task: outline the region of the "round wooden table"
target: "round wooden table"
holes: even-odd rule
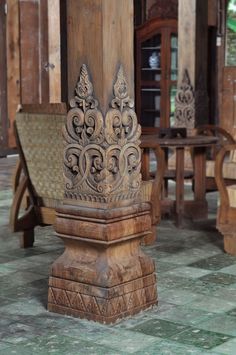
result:
[[[190,217],[193,219],[202,219],[207,218],[208,210],[208,206],[205,195],[206,191],[206,151],[207,147],[217,144],[218,138],[209,136],[194,136],[183,138],[161,138],[156,135],[141,135],[141,148],[143,148],[142,165],[142,170],[143,180],[148,179],[149,171],[149,150],[158,144],[165,150],[169,148],[175,149],[176,153],[176,174],[175,178],[176,182],[176,192],[175,190],[176,197],[174,207],[176,222],[177,226],[181,226],[182,222],[183,216]],[[193,164],[194,172],[193,170],[194,182],[194,200],[184,200],[184,155],[187,147],[192,150]]]

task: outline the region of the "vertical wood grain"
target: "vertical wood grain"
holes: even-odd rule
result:
[[[94,93],[100,102],[100,106],[103,112],[107,111],[112,95],[112,87],[119,65],[123,64],[129,87],[130,96],[134,98],[133,47],[133,2],[125,0],[114,1],[112,0],[67,0],[67,26],[68,34],[67,38],[68,46],[68,94],[70,99],[73,95],[75,86],[81,65],[84,63],[88,66],[94,85]]]
[[[39,101],[42,103],[48,103],[49,101],[49,73],[47,69],[46,70],[46,66],[48,62],[48,0],[40,0],[39,7]]]
[[[22,0],[19,2],[20,10],[20,39],[21,79],[21,100],[23,104],[34,103],[40,102],[39,81],[40,83],[39,68],[39,2],[31,0]]]
[[[48,70],[49,74],[49,94],[51,103],[61,102],[61,54],[60,31],[60,1],[56,0],[48,0],[48,29],[49,37],[48,41],[49,49],[49,66]]]
[[[7,19],[7,94],[8,100],[7,104],[8,110],[8,118],[9,122],[8,135],[9,139],[8,144],[9,147],[15,147],[15,142],[13,130],[13,123],[15,118],[15,114],[18,106],[20,102],[20,63],[19,40],[19,4],[18,0],[7,0],[7,6],[8,10]]]
[[[0,147],[6,147],[8,139],[7,128],[7,73],[6,50],[6,22],[5,5],[5,1],[1,1],[0,4],[0,69],[1,67],[0,74]]]

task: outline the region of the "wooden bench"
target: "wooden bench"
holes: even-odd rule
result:
[[[227,171],[225,168],[225,164],[224,160],[227,155],[231,155],[231,157],[236,154],[236,144],[232,144],[223,146],[216,157],[215,172],[215,178],[216,182],[219,192],[219,197],[220,197],[217,214],[217,228],[222,234],[224,238],[224,248],[226,252],[232,255],[236,255],[236,181],[234,185],[227,186],[227,179],[225,179],[225,174]],[[234,180],[236,180],[236,162],[235,161],[234,172]]]
[[[16,171],[13,187],[14,193],[10,216],[10,224],[14,232],[23,231],[20,241],[20,245],[25,248],[33,246],[34,240],[34,227],[38,225],[42,226],[54,224],[55,218],[55,210],[63,201],[64,188],[63,169],[63,142],[62,131],[66,118],[66,104],[52,104],[48,105],[25,105],[20,112],[16,114],[15,127],[16,140],[20,158]],[[152,206],[152,217],[153,233],[145,238],[144,242],[149,243],[155,239],[156,231],[156,225],[160,220],[160,194],[164,170],[164,154],[158,145],[153,149],[158,163],[158,169],[154,179],[150,181],[141,182],[141,201],[149,201]],[[22,208],[25,199],[25,212],[21,215]]]

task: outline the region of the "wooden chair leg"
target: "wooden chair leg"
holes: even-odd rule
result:
[[[231,255],[236,256],[236,232],[233,234],[227,235],[224,235],[224,248],[225,252]]]
[[[168,179],[164,179],[164,197],[167,198],[168,196]]]
[[[33,247],[34,241],[34,229],[30,229],[28,230],[24,230],[22,235],[20,237],[20,247],[22,248],[26,248]]]

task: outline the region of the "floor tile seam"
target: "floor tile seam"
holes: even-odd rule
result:
[[[199,330],[203,331],[211,336],[214,335],[221,337],[223,336],[227,336],[229,338],[227,339],[226,340],[221,342],[222,343],[218,345],[218,346],[227,342],[228,341],[233,340],[231,339],[236,339],[236,337],[233,336],[228,334],[216,332],[208,331],[210,330],[201,329]],[[173,340],[172,339],[172,337],[175,337],[177,335],[181,335],[181,334],[186,332],[186,330],[185,330],[180,333],[172,335],[169,339]],[[179,341],[174,340],[178,343],[184,344],[188,344],[191,345],[188,343],[182,342],[178,340]],[[206,349],[199,346],[197,346],[201,349],[207,350]],[[210,350],[214,349],[213,348],[213,347],[209,349]],[[198,329],[200,328],[195,328]],[[188,328],[187,330],[189,330]],[[196,346],[195,344],[194,346]]]
[[[167,321],[178,325],[183,325],[188,328],[193,329],[198,329],[206,331],[211,333],[215,333],[223,335],[227,335],[224,333],[211,331],[201,328],[200,325],[202,322],[209,321],[211,317],[212,318],[216,317],[220,315],[219,313],[215,313],[211,315],[210,316],[207,320],[204,316],[197,321],[193,324],[189,323],[175,321],[175,322],[169,320],[171,319],[163,318],[159,317],[161,316],[157,316],[156,319],[161,320]],[[212,311],[211,313],[213,313]]]
[[[235,338],[236,340],[236,334],[234,335],[228,333],[223,330],[221,332],[217,331],[214,331],[212,332],[218,334],[228,336],[232,338]],[[202,326],[201,323],[202,322],[198,323],[198,328],[203,331],[210,332],[212,331],[209,330],[205,328],[207,327],[204,327],[204,323]],[[219,317],[222,314],[218,314]]]
[[[232,306],[233,307],[226,310],[219,311],[215,311],[211,310],[211,314],[212,313],[215,315],[221,315],[228,314],[226,313],[236,308],[236,304]],[[195,307],[193,307],[190,309],[205,311],[206,309],[198,307],[197,305],[195,309]],[[188,303],[187,305],[189,305]]]
[[[204,276],[208,276],[208,275],[212,274],[211,270],[210,272],[204,275],[196,276],[192,277],[190,276],[186,277],[184,274],[180,277],[182,277],[182,276],[187,278],[191,280],[197,280]],[[172,276],[178,276],[170,271],[172,271],[173,270],[169,270],[161,274],[163,275],[166,276],[164,275],[169,276],[170,274],[170,276],[174,275]],[[208,271],[207,269],[206,271]]]

